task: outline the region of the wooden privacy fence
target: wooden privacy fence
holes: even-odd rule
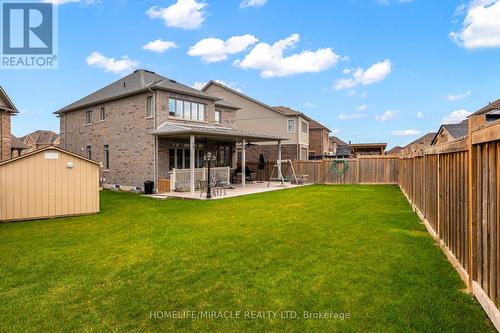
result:
[[[398,176],[399,158],[394,156],[367,156],[354,159],[327,160],[315,161],[294,161],[294,168],[297,175],[307,175],[310,182],[321,184],[398,184]]]
[[[424,149],[423,155],[399,160],[399,182],[401,188],[431,233],[438,241],[446,254],[483,307],[496,327],[500,332],[500,223],[499,219],[500,207],[500,122],[486,123],[478,116],[472,116],[469,120],[469,136],[463,140]]]

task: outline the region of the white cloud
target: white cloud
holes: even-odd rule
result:
[[[459,45],[468,49],[481,48],[493,48],[500,47],[500,0],[472,0],[467,10],[467,13],[463,22],[462,29],[458,32],[454,32],[450,33],[450,37]]]
[[[398,111],[390,110],[386,110],[383,114],[375,116],[375,119],[378,121],[382,122],[387,121],[393,119],[397,117],[399,112]]]
[[[175,42],[169,41],[164,41],[161,39],[157,39],[157,40],[149,42],[142,47],[142,49],[147,50],[158,53],[163,53],[169,49],[173,48],[177,48],[177,46]]]
[[[240,3],[240,8],[253,7],[259,7],[264,6],[267,1],[268,0],[245,0]]]
[[[216,82],[230,88],[239,92],[241,92],[243,91],[239,88],[238,88],[236,83],[228,83],[222,80],[213,80]],[[193,84],[193,88],[200,90],[209,82],[205,82],[199,81]]]
[[[368,109],[370,107],[366,104],[363,104],[357,107],[357,111],[364,111]]]
[[[424,113],[422,112],[417,112],[416,115],[416,117],[420,119],[424,118]]]
[[[44,3],[51,3],[55,5],[60,5],[70,3],[82,3],[87,5],[95,2],[95,0],[43,0]]]
[[[258,40],[255,36],[248,34],[238,36],[234,36],[224,41],[217,38],[207,38],[199,41],[189,49],[187,54],[191,56],[200,56],[204,62],[209,63],[217,62],[226,60],[229,55],[236,54],[245,51],[250,46],[258,42]]]
[[[466,119],[471,113],[464,109],[459,109],[461,110],[455,110],[444,117],[442,119],[442,123],[445,124],[452,124],[459,123]]]
[[[93,51],[86,59],[87,65],[103,69],[107,72],[112,72],[116,74],[120,74],[127,73],[132,71],[138,67],[138,62],[129,58],[125,56],[118,60],[114,58],[107,57],[98,52]]]
[[[146,11],[146,15],[151,18],[154,19],[158,18],[163,19],[166,26],[190,30],[199,28],[205,20],[205,16],[206,14],[204,10],[208,5],[203,2],[198,2],[195,0],[177,0],[177,2],[165,8],[157,6],[151,7]]]
[[[456,94],[450,93],[444,98],[448,101],[452,102],[460,100],[470,96],[472,92],[470,91],[472,90],[469,90],[463,93],[458,93]]]
[[[315,51],[304,51],[287,56],[284,56],[284,51],[296,46],[300,39],[300,34],[294,34],[284,39],[278,41],[271,45],[262,42],[258,44],[247,54],[243,60],[236,61],[235,65],[243,69],[255,69],[261,71],[260,76],[265,78],[276,77],[283,77],[303,73],[310,73],[323,71],[335,65],[339,61],[340,56],[333,52],[332,48],[321,48]]]
[[[387,59],[382,62],[377,63],[365,70],[361,68],[353,69],[346,69],[342,72],[346,75],[351,75],[351,77],[339,79],[335,84],[334,87],[337,90],[351,89],[359,85],[364,85],[364,86],[372,84],[379,82],[383,80],[391,73],[392,69],[392,64],[390,60]]]
[[[305,106],[309,108],[315,108],[316,106],[316,105],[310,102],[305,102],[304,105]]]
[[[352,120],[361,119],[365,117],[365,115],[364,114],[356,113],[348,114],[342,113],[339,115],[339,119],[344,120]]]
[[[398,136],[414,136],[420,134],[421,132],[420,130],[412,129],[408,129],[404,130],[394,130],[392,133],[393,135]]]

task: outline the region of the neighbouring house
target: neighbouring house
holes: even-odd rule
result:
[[[11,135],[11,158],[14,158],[19,156],[29,151],[30,147],[23,143],[23,141],[13,135]]]
[[[398,156],[400,155],[403,148],[404,147],[398,146],[396,146],[390,149],[390,150],[386,152],[386,155],[394,156]]]
[[[459,140],[465,138],[468,134],[468,121],[467,119],[457,124],[445,124],[441,125],[438,131],[434,136],[431,142],[432,145],[436,145],[445,143]]]
[[[49,130],[38,130],[34,132],[26,135],[20,138],[24,144],[28,146],[28,152],[32,151],[50,146],[59,145],[61,140],[59,134]]]
[[[13,138],[11,132],[11,117],[16,115],[18,111],[16,107],[11,100],[3,88],[0,85],[0,162],[6,160],[11,159],[12,155],[12,142]],[[16,140],[15,144],[16,146],[17,142]]]
[[[282,146],[282,159],[299,160],[307,160],[309,156],[309,126],[310,118],[301,112],[296,111],[288,107],[282,106],[273,107],[219,83],[214,81],[210,81],[202,89],[202,91],[211,95],[219,97],[223,101],[239,107],[239,111],[235,113],[234,124],[236,129],[254,132],[255,131],[276,137],[282,137],[288,139]],[[258,162],[260,154],[263,154],[266,160],[274,161],[278,159],[276,146],[276,142],[251,142],[255,144],[250,146],[247,152],[247,159],[254,162]]]
[[[350,148],[352,149],[352,153],[355,158],[361,155],[384,155],[385,153],[385,149],[387,145],[386,143],[360,143],[356,144],[349,144]]]
[[[37,219],[90,214],[99,213],[99,163],[90,160],[59,148],[49,146],[0,163],[0,221],[30,220]]]
[[[482,126],[489,122],[492,122],[500,120],[500,99],[497,99],[496,101],[488,104],[488,105],[473,113],[471,116],[474,116],[474,120],[473,127]]]
[[[428,147],[431,146],[433,140],[436,135],[436,132],[429,132],[422,136],[411,142],[402,149],[400,153],[402,156],[419,155],[423,153],[423,149]]]
[[[333,136],[329,138],[329,151],[332,156],[338,158],[350,158],[352,154],[352,152],[351,148],[348,143],[345,142],[335,136]]]
[[[210,152],[215,160],[212,164],[216,171],[224,175],[229,174],[230,168],[236,168],[238,161],[237,151],[241,152],[240,164],[245,170],[247,143],[268,142],[276,142],[275,147],[277,155],[282,142],[288,138],[236,128],[235,121],[241,106],[207,93],[182,84],[153,72],[140,69],[55,112],[60,118],[60,129],[61,147],[93,160],[101,162],[102,166],[100,176],[103,187],[119,187],[126,190],[142,188],[146,181],[154,181],[157,187],[159,181],[170,180],[170,189],[194,191],[206,164],[204,159]],[[241,181],[245,186],[245,176]]]
[[[314,157],[319,157],[329,155],[329,147],[330,143],[329,139],[329,135],[332,131],[330,129],[318,122],[310,118],[309,125],[309,156]]]

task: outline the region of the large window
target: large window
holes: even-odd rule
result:
[[[170,98],[169,101],[169,114],[176,117],[182,118],[187,120],[191,120],[204,121],[205,119],[205,105],[200,103],[193,102],[176,99]]]
[[[101,107],[100,110],[100,120],[103,121],[106,119],[106,112],[105,107]]]
[[[91,124],[92,122],[92,111],[90,110],[88,111],[86,111],[85,118],[85,124]]]
[[[148,117],[148,118],[153,116],[153,98],[152,96],[148,96],[147,99],[146,113],[146,117]]]
[[[293,119],[289,119],[287,123],[288,134],[289,133],[294,133],[295,131],[295,120]]]
[[[301,125],[301,129],[302,133],[307,134],[308,132],[308,123],[306,121],[302,121]]]
[[[109,145],[104,145],[103,150],[103,166],[104,170],[109,170],[110,166],[109,157]]]
[[[88,159],[92,159],[92,148],[91,146],[87,146],[86,149],[86,156]]]
[[[221,124],[222,120],[221,111],[215,111],[215,122]]]

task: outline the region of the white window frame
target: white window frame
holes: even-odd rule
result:
[[[153,116],[153,110],[154,106],[153,97],[151,94],[151,96],[147,96],[146,101],[146,118],[152,118]]]
[[[287,122],[287,133],[295,133],[296,131],[296,124],[295,119],[288,119]],[[290,124],[294,124],[292,126],[292,130],[290,130]]]
[[[215,115],[214,118],[215,123],[220,124],[222,123],[222,112],[218,110],[215,110],[214,115]],[[218,118],[217,116],[218,114]]]
[[[110,164],[109,146],[110,145],[103,145],[103,170],[109,170]]]
[[[308,124],[306,121],[302,120],[301,123],[301,133],[306,134],[308,134],[309,131]],[[305,126],[305,132],[304,129],[304,124]]]

